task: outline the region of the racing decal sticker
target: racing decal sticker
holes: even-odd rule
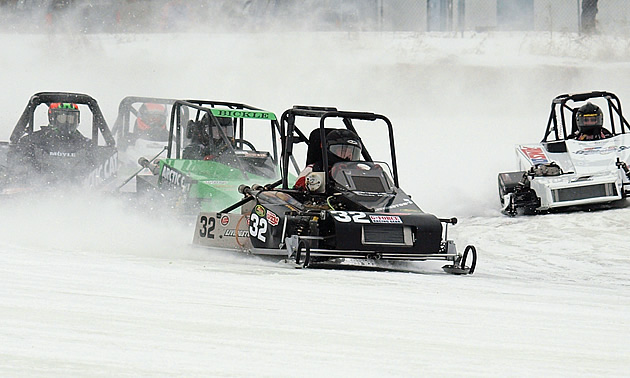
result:
[[[277,226],[279,222],[280,219],[279,218],[276,214],[271,211],[268,210],[266,216],[267,221],[268,219],[269,224],[273,226]]]
[[[175,187],[178,187],[185,191],[189,190],[190,186],[189,180],[187,176],[175,169],[164,164],[160,177],[161,179],[159,183],[166,182]]]
[[[373,209],[375,210],[373,211],[382,212],[390,212],[389,210],[395,209],[399,209],[401,211],[407,211],[404,209],[400,209],[400,208],[409,206],[414,205],[413,200],[412,202],[409,198],[405,198],[404,197],[403,202],[395,204],[388,206]],[[416,211],[415,209],[411,209],[411,211]]]
[[[531,162],[533,165],[544,164],[549,163],[550,161],[541,147],[532,147],[520,146],[521,150]]]
[[[236,237],[236,230],[234,229],[226,229],[224,233],[224,236],[229,237]],[[239,230],[238,232],[238,236],[239,238],[244,237],[242,238],[251,236],[250,235],[248,230]]]
[[[49,154],[50,156],[63,157],[76,157],[76,153],[74,152],[65,152],[55,151],[57,152],[50,151]]]
[[[262,242],[266,242],[266,234],[268,227],[268,221],[264,216],[260,216],[256,213],[252,213],[250,217],[250,223],[249,232],[250,236],[256,238]],[[259,206],[262,208],[262,206],[258,205]]]
[[[387,215],[369,215],[369,217],[372,223],[376,223],[395,224],[401,224],[403,223],[400,217],[399,216]]]
[[[118,156],[116,152],[106,160],[89,174],[87,178],[84,180],[84,184],[88,186],[96,186],[100,182],[104,181],[114,176],[118,169]]]
[[[200,224],[199,225],[199,236],[203,238],[215,239],[214,238],[213,230],[214,231],[216,225],[216,221],[214,217],[201,216],[199,220]]]
[[[330,213],[336,221],[343,223],[347,223],[351,222],[358,223],[371,223],[367,216],[364,212],[352,211],[331,211]]]
[[[222,226],[227,226],[229,223],[230,219],[228,215],[223,215],[221,218],[220,222]]]
[[[256,205],[255,210],[254,208],[254,213],[258,215],[260,217],[265,217],[265,212],[266,214],[265,208],[261,205]]]
[[[214,108],[210,112],[217,117],[242,118],[260,119],[267,120],[276,120],[276,117],[274,113],[262,111],[244,110],[220,109]]]
[[[617,151],[617,147],[613,146],[604,147],[596,146],[594,147],[589,147],[576,151],[575,154],[582,155],[603,155],[612,153]]]

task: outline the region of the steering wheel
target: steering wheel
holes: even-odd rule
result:
[[[238,143],[242,143],[242,144],[247,146],[254,152],[258,152],[252,143],[244,139],[235,139],[234,141],[236,146]]]

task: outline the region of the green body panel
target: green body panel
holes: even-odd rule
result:
[[[200,210],[207,211],[219,211],[237,202],[243,198],[242,194],[238,192],[238,187],[243,184],[250,186],[254,184],[264,185],[277,180],[277,178],[264,177],[248,173],[244,174],[240,169],[214,161],[178,159],[161,159],[160,164],[160,175],[158,181],[159,188],[173,193],[179,202],[186,201],[188,207],[192,207],[196,211]]]

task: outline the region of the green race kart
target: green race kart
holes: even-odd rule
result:
[[[200,100],[178,100],[173,103],[170,115],[169,135],[166,154],[166,158],[154,161],[141,157],[138,162],[151,173],[138,174],[136,181],[136,190],[140,195],[149,194],[151,199],[165,201],[167,205],[188,214],[196,214],[200,211],[218,211],[239,200],[242,196],[238,191],[238,185],[264,182],[269,183],[279,180],[278,149],[280,142],[279,123],[274,113],[243,104],[227,102]]]

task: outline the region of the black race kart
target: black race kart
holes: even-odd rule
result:
[[[463,253],[458,253],[454,241],[448,240],[447,227],[458,223],[455,218],[444,219],[423,212],[399,186],[393,130],[390,120],[385,116],[371,113],[339,111],[335,108],[296,106],[283,113],[281,120],[282,153],[281,160],[281,180],[264,185],[242,186],[238,190],[244,195],[243,199],[220,212],[203,212],[198,215],[193,244],[218,248],[231,248],[253,254],[278,257],[299,267],[341,264],[354,261],[361,265],[364,260],[379,264],[380,262],[442,260],[450,263],[442,267],[450,274],[473,274],[478,253],[473,245],[466,246]],[[383,161],[375,161],[367,149],[363,147],[361,160],[338,162],[329,166],[326,135],[335,129],[348,129],[359,135],[359,128],[370,134],[378,124],[384,125],[390,153]],[[313,172],[306,176],[306,190],[293,189],[294,176],[290,172],[291,168],[299,173],[299,167],[311,164],[318,159],[323,162],[323,172]],[[309,122],[312,130],[308,135],[303,132]],[[306,145],[306,154],[299,153],[300,147]],[[298,162],[302,156],[307,156],[303,165]]]
[[[5,195],[43,190],[64,185],[71,185],[81,187],[106,187],[111,184],[117,173],[118,157],[115,141],[96,100],[89,95],[77,93],[57,92],[40,92],[32,96],[13,130],[9,141],[0,142],[0,194]],[[80,114],[79,130],[84,134],[80,137],[80,144],[66,145],[62,139],[49,142],[46,138],[55,136],[49,124],[48,111],[53,103],[74,103]],[[28,144],[24,141],[39,141]],[[28,151],[27,157],[23,151]]]

